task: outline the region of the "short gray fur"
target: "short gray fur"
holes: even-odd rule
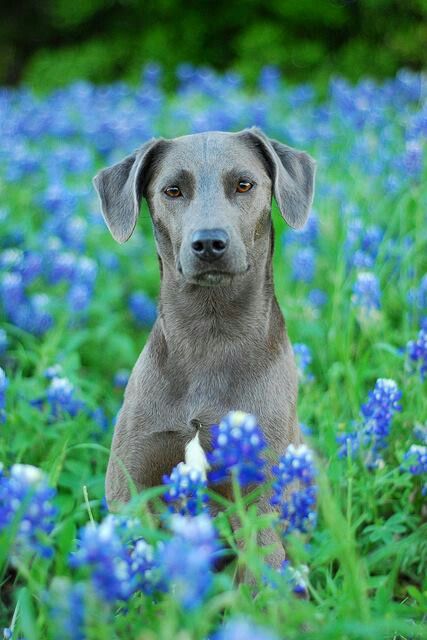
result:
[[[184,460],[186,444],[193,438],[200,425],[200,440],[205,452],[210,448],[209,425],[216,423],[230,410],[238,409],[254,414],[263,428],[273,459],[283,453],[288,444],[301,442],[297,417],[297,375],[292,349],[274,292],[272,262],[274,241],[271,214],[272,194],[289,226],[300,229],[307,220],[314,193],[315,162],[309,155],[268,138],[259,129],[253,128],[236,133],[208,132],[171,139],[153,139],[121,162],[100,172],[94,179],[107,225],[117,242],[125,242],[131,235],[137,220],[142,197],[148,201],[161,269],[161,287],[158,318],[131,374],[115,429],[106,479],[106,496],[110,508],[128,500],[130,492],[120,459],[138,489],[161,484],[163,474],[169,474],[174,466]],[[195,231],[215,229],[225,230],[230,240],[224,256],[212,263],[201,260],[192,250],[192,238]],[[275,544],[275,549],[269,559],[278,568],[285,557],[283,548],[274,531],[266,530],[260,536],[260,544]],[[236,183],[243,178],[255,184],[247,193],[236,193]],[[180,187],[183,196],[172,198],[165,194],[165,188],[176,185]],[[270,510],[268,495],[259,500],[259,511]]]

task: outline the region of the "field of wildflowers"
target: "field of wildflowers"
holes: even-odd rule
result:
[[[424,143],[427,132],[426,79],[405,70],[380,85],[366,79],[353,87],[340,78],[331,79],[327,96],[320,99],[308,84],[289,88],[272,67],[262,70],[256,92],[247,90],[238,76],[184,66],[178,70],[180,85],[174,96],[163,92],[159,67],[149,65],[136,88],[122,83],[97,87],[81,81],[41,99],[25,89],[1,90],[0,221],[0,624],[5,639],[110,640],[116,638],[198,640],[238,640],[427,638],[427,503],[427,194]],[[299,416],[306,444],[283,451],[270,491],[279,516],[257,516],[252,502],[260,487],[247,494],[241,488],[261,481],[268,461],[261,426],[239,406],[213,427],[212,478],[231,477],[235,497],[214,520],[208,514],[209,502],[221,500],[198,473],[181,463],[161,486],[135,496],[122,515],[108,516],[104,498],[104,477],[112,433],[128,376],[155,319],[159,277],[148,210],[144,205],[135,235],[125,246],[116,245],[105,227],[91,180],[100,167],[118,160],[152,136],[170,137],[209,129],[236,130],[255,124],[269,135],[312,154],[318,162],[316,197],[309,222],[301,232],[291,231],[273,210],[276,234],[275,285],[300,369]],[[256,532],[267,526],[279,527],[290,556],[280,573],[270,570],[256,542]],[[235,572],[249,571],[253,584],[235,585]],[[240,531],[232,533],[231,517],[240,519]],[[154,513],[147,510],[148,500],[155,503]]]

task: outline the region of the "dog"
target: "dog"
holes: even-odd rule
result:
[[[121,244],[129,239],[136,225],[142,198],[148,201],[160,267],[161,285],[158,316],[147,342],[132,371],[115,428],[106,478],[106,499],[111,510],[130,499],[129,476],[138,490],[162,484],[162,476],[183,460],[205,471],[207,465],[205,454],[210,449],[210,427],[231,410],[238,409],[255,415],[263,429],[270,451],[277,458],[290,443],[299,444],[301,439],[297,416],[297,372],[283,317],[275,297],[272,268],[274,237],[271,213],[273,194],[283,218],[293,228],[304,227],[313,201],[316,163],[310,155],[269,138],[259,129],[253,127],[236,133],[206,132],[169,139],[152,139],[120,162],[99,172],[94,179],[106,223],[113,237]],[[259,534],[259,544],[274,546],[268,562],[278,569],[286,556],[279,535],[267,528]],[[269,495],[259,498],[258,508],[261,513],[270,512]]]

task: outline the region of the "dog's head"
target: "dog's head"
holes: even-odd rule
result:
[[[246,273],[260,251],[256,246],[263,247],[270,230],[271,201],[273,193],[285,221],[293,228],[300,228],[306,223],[313,197],[314,187],[315,162],[309,155],[266,137],[259,129],[254,128],[235,133],[211,132],[185,136],[174,139],[153,139],[118,164],[100,171],[93,181],[100,197],[104,218],[114,238],[121,243],[127,241],[133,232],[139,212],[142,196],[147,199],[152,219],[158,252],[163,264],[189,283],[208,286],[227,283]]]

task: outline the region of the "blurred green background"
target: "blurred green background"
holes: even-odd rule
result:
[[[218,70],[232,69],[242,73],[249,82],[255,79],[261,67],[267,64],[277,65],[288,82],[322,83],[331,73],[341,74],[353,81],[364,75],[379,78],[392,75],[401,67],[419,70],[426,66],[427,50],[427,0],[268,0],[145,0],[5,0],[0,21],[0,84],[14,85],[24,82],[43,92],[81,78],[100,83],[123,79],[138,83],[143,64],[152,61],[162,63],[166,73],[166,83],[172,86],[176,66],[182,63],[212,67]]]

